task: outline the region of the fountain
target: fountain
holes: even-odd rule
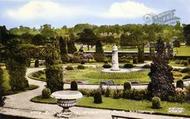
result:
[[[82,98],[82,94],[78,91],[72,91],[66,90],[68,91],[57,91],[53,93],[52,93],[51,97],[56,98],[57,100],[58,107],[59,106],[63,108],[64,109],[60,112],[55,114],[56,117],[61,118],[69,118],[72,114],[72,112],[68,109],[71,107],[75,106],[77,101],[77,99]]]
[[[127,69],[123,68],[119,68],[118,52],[118,49],[116,45],[115,44],[112,48],[112,67],[108,69],[103,69],[102,72],[113,73],[124,73],[126,72],[139,71],[143,69],[139,68],[133,68]]]

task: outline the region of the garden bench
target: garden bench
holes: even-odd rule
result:
[[[112,119],[141,119],[143,118],[138,118],[126,116],[116,115],[112,115]]]

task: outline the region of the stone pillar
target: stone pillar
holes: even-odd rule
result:
[[[114,45],[112,49],[112,66],[111,70],[113,71],[117,71],[121,69],[119,69],[118,54],[118,49],[116,45]]]

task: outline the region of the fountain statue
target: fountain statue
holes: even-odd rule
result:
[[[114,71],[119,71],[120,69],[119,68],[118,55],[118,49],[116,45],[114,45],[112,49],[112,66],[111,70]]]
[[[113,45],[112,50],[112,67],[110,68],[105,68],[101,71],[103,72],[112,73],[125,73],[135,71],[139,71],[143,69],[139,68],[129,68],[131,69],[121,68],[119,66],[118,53],[118,49],[116,45]]]

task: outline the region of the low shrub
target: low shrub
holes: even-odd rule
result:
[[[70,85],[70,89],[73,90],[78,90],[78,85],[76,81],[72,81]]]
[[[64,69],[69,70],[73,70],[75,69],[71,66],[68,66]]]
[[[115,99],[117,99],[121,98],[121,91],[117,89],[113,91],[113,98]]]
[[[141,67],[143,68],[147,68],[147,69],[151,68],[151,65],[149,64],[145,64],[145,65]]]
[[[93,96],[94,96],[95,90],[87,89],[79,89],[80,92],[84,95],[88,97]]]
[[[184,88],[184,84],[182,80],[178,80],[176,83],[176,87],[178,88],[182,88],[183,89]]]
[[[137,57],[133,57],[133,64],[137,64],[138,62],[138,58]]]
[[[104,94],[105,97],[109,97],[111,95],[111,91],[109,87],[107,87]]]
[[[131,88],[131,83],[129,82],[125,82],[124,85],[124,90],[130,90]]]
[[[42,98],[50,98],[51,92],[52,91],[48,88],[44,88],[42,91]]]
[[[175,60],[175,64],[180,64],[181,61],[179,60]]]
[[[186,73],[190,72],[190,68],[185,68],[181,70],[181,73]]]
[[[133,64],[124,64],[124,66],[122,67],[127,68],[133,68],[134,67]]]
[[[111,68],[111,65],[107,63],[106,63],[101,67],[106,68]]]
[[[95,91],[94,96],[94,103],[98,104],[102,103],[102,98],[101,91],[99,89]]]
[[[153,97],[152,100],[152,108],[157,109],[161,108],[161,101],[159,97]]]
[[[188,75],[186,75],[181,79],[189,79],[190,77],[189,73]]]
[[[85,69],[85,66],[83,65],[78,65],[77,69]]]
[[[35,60],[34,68],[35,67],[39,67],[39,60]]]

